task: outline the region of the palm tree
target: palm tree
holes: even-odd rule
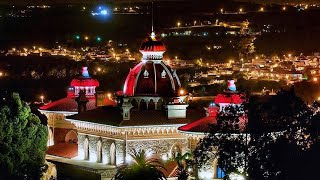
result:
[[[178,174],[178,180],[187,180],[189,176],[188,168],[191,166],[191,160],[189,160],[189,157],[191,157],[191,155],[190,153],[186,153],[182,155],[181,153],[178,153],[174,159],[178,166],[178,171],[177,176]]]
[[[137,152],[138,151],[134,150],[130,154],[133,160],[133,162],[129,164],[125,164],[119,167],[116,174],[114,178],[114,180],[135,180],[139,179],[144,180],[162,180],[166,179],[165,175],[164,174],[165,169],[163,164],[159,159],[151,158],[147,159],[145,150],[141,150]]]

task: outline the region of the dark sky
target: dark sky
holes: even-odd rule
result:
[[[0,5],[41,5],[46,4],[44,5],[64,4],[94,4],[104,2],[112,2],[116,3],[127,2],[134,2],[163,1],[185,1],[183,0],[0,0]],[[262,3],[260,4],[273,3],[281,4],[288,3],[315,3],[320,4],[320,0],[234,0],[236,1],[251,2]],[[200,2],[203,0],[193,0],[196,1]]]

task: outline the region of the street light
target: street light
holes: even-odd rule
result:
[[[243,11],[242,7],[241,9],[240,7],[239,12],[242,13]]]
[[[261,12],[264,12],[264,8],[262,6],[260,9]]]
[[[222,14],[224,10],[223,9],[222,7],[220,10],[220,11]]]
[[[111,99],[112,95],[111,93],[107,93],[108,100],[109,99]]]
[[[179,28],[180,28],[181,23],[179,22],[177,22],[178,29]]]
[[[40,96],[41,102],[42,103],[44,103],[44,96],[42,95]]]
[[[89,37],[87,36],[85,36],[85,40],[89,40]]]

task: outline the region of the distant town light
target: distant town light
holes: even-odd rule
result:
[[[282,10],[285,11],[287,9],[285,5],[283,8],[282,6]]]
[[[99,68],[98,66],[97,71],[99,71],[100,73],[101,69],[100,66]]]
[[[0,72],[0,77],[4,76],[3,75],[3,72]]]
[[[240,8],[239,11],[240,13],[243,12],[243,8]]]
[[[111,99],[112,95],[111,93],[107,93],[108,100],[109,99]]]
[[[260,10],[262,12],[264,12],[264,7],[261,7]]]
[[[317,82],[318,80],[317,76],[316,78],[315,76],[313,79],[314,82]]]
[[[222,14],[224,10],[223,9],[222,7],[220,10],[220,11]]]
[[[180,22],[177,22],[177,27],[179,28],[181,24]]]
[[[86,39],[84,40],[89,40],[89,37],[87,36],[83,37]]]
[[[100,42],[101,41],[101,37],[97,37],[97,41]]]

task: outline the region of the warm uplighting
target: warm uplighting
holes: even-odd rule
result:
[[[44,50],[40,47],[38,48],[40,52],[41,51]]]

